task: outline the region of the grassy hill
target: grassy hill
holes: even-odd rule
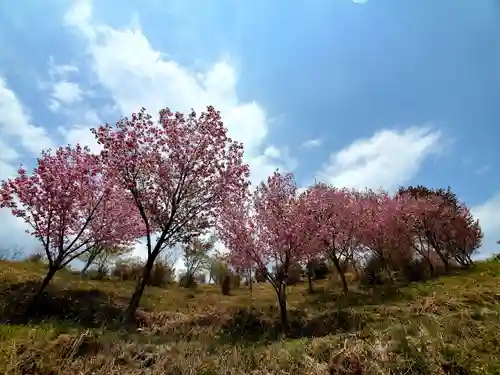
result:
[[[69,272],[61,272],[45,294],[36,315],[24,313],[25,306],[44,271],[41,263],[1,261],[0,266],[0,374],[122,374],[190,374],[194,375],[237,374],[466,374],[500,374],[500,261],[480,262],[473,268],[422,283],[415,283],[399,288],[353,289],[348,297],[342,297],[336,279],[317,281],[315,294],[309,295],[305,284],[290,287],[288,300],[294,338],[280,338],[277,332],[277,312],[274,293],[269,285],[257,284],[250,295],[248,288],[233,290],[230,296],[223,296],[217,286],[201,285],[192,291],[174,286],[164,289],[149,287],[142,301],[139,328],[122,327],[116,320],[134,288],[133,282],[83,280]]]

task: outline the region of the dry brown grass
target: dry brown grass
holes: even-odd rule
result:
[[[20,314],[18,308],[30,294],[34,284],[44,273],[40,264],[21,262],[0,262],[0,270],[2,321],[0,325],[0,374],[122,374],[191,374],[195,375],[236,374],[432,374],[500,374],[500,262],[491,261],[477,265],[474,269],[422,283],[415,283],[397,290],[382,287],[372,290],[358,289],[354,284],[349,298],[342,297],[338,283],[334,280],[323,280],[316,285],[317,293],[309,296],[306,285],[291,286],[288,296],[290,315],[295,338],[282,338],[278,333],[274,291],[267,285],[257,283],[251,296],[247,288],[232,290],[230,296],[223,296],[218,286],[202,285],[191,291],[170,285],[167,289],[149,287],[143,299],[138,327],[127,328],[117,324],[116,319],[131,293],[134,282],[100,281],[83,280],[67,271],[58,275],[43,299],[44,307],[31,316]]]

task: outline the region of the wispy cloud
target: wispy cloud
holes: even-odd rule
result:
[[[490,166],[486,165],[485,165],[481,167],[480,167],[475,170],[475,172],[477,175],[481,175],[489,171],[490,170]]]
[[[367,187],[376,189],[381,188],[391,190],[408,181],[417,174],[423,161],[428,157],[440,149],[439,143],[442,137],[439,131],[434,131],[427,127],[411,127],[403,131],[387,130],[378,131],[370,138],[356,140],[348,146],[330,156],[330,160],[318,174],[319,179],[331,183],[336,186],[341,186],[357,188],[363,188]]]
[[[321,146],[322,142],[322,140],[320,139],[312,139],[303,143],[302,146],[304,148],[313,148]]]

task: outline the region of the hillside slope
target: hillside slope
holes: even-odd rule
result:
[[[1,261],[0,266],[0,374],[152,374],[295,374],[500,374],[500,262],[490,261],[477,264],[474,268],[422,283],[414,283],[398,289],[383,287],[373,290],[353,289],[348,297],[342,297],[336,280],[323,280],[316,283],[316,294],[308,295],[306,285],[290,287],[289,308],[295,338],[282,339],[277,336],[275,297],[270,285],[257,284],[250,295],[248,288],[233,290],[230,296],[223,296],[217,286],[201,285],[194,290],[187,290],[172,286],[166,289],[148,288],[144,297],[138,328],[125,328],[115,321],[134,288],[133,282],[83,280],[69,272],[61,272],[45,294],[36,314],[23,314],[27,302],[43,271],[43,264]],[[250,305],[254,313],[248,313]]]

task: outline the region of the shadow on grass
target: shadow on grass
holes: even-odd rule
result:
[[[335,311],[329,311],[311,316],[306,316],[302,310],[288,310],[289,327],[288,338],[304,338],[321,337],[342,332],[350,332],[362,329],[365,324],[363,316],[351,309],[346,309]],[[266,314],[262,312],[242,308],[236,311],[232,318],[222,328],[219,334],[219,339],[235,343],[244,343],[267,342],[278,340],[283,335],[277,309],[272,309]]]
[[[0,291],[0,323],[19,324],[37,323],[47,320],[52,320],[68,322],[87,328],[95,328],[104,326],[111,327],[116,325],[122,314],[122,305],[100,290],[60,289],[53,285],[49,286],[36,303],[32,303],[35,292],[39,288],[40,282],[30,281],[10,285]]]
[[[273,313],[269,314],[254,309],[240,308],[235,311],[231,319],[224,323],[218,335],[219,340],[226,342],[237,343],[254,343],[260,341],[273,341],[279,339],[280,329],[280,325],[272,317]]]
[[[317,291],[313,294],[305,295],[305,301],[298,308],[306,308],[320,310],[334,306],[339,310],[350,307],[354,307],[368,305],[376,305],[383,304],[395,301],[400,301],[405,298],[405,294],[401,293],[399,287],[395,285],[381,285],[374,288],[370,288],[354,290],[350,290],[348,294],[344,296],[341,291],[334,291],[326,289]]]

